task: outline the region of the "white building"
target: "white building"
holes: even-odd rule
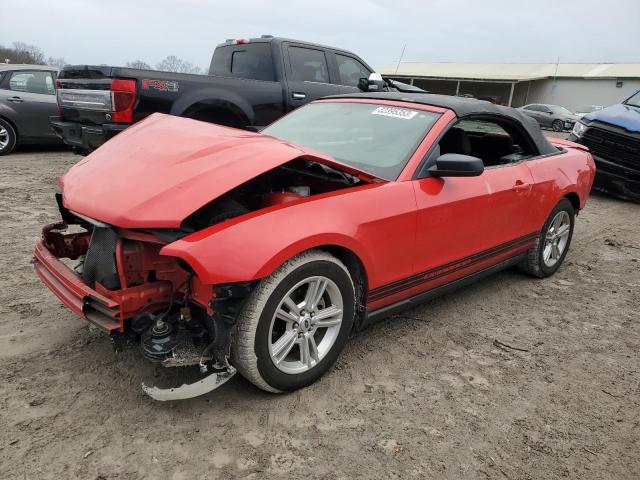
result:
[[[399,64],[389,64],[381,66],[377,71],[386,76],[415,85],[432,93],[452,95],[469,95],[516,107],[531,103],[544,103],[561,105],[573,111],[584,105],[600,105],[605,106],[621,102],[640,89],[640,64],[606,63],[586,64],[574,63],[540,64],[502,63],[495,64],[403,62]]]

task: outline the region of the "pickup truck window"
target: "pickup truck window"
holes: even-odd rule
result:
[[[314,82],[329,83],[328,69],[325,54],[322,50],[317,50],[308,48],[294,47],[292,46],[288,49],[293,81],[307,81]]]
[[[237,45],[218,47],[215,51],[213,56],[210,74],[215,75],[231,76],[235,77],[267,81],[274,81],[275,79],[270,45],[267,43],[249,43]]]
[[[358,61],[350,57],[336,53],[336,59],[340,76],[340,84],[350,86],[357,87],[360,78],[368,78],[371,72],[363,65]]]

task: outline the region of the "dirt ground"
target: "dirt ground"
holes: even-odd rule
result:
[[[108,338],[66,309],[38,280],[29,261],[41,226],[58,218],[53,197],[57,177],[80,158],[66,152],[24,151],[0,158],[0,221],[2,226],[0,284],[0,479],[106,479],[329,478],[512,479],[640,479],[640,206],[595,194],[578,218],[573,243],[565,264],[554,277],[540,281],[510,270],[379,324],[351,339],[335,367],[312,387],[285,396],[262,393],[238,375],[219,390],[200,398],[174,403],[157,403],[142,395],[139,386],[143,376],[153,373],[136,353],[115,356]],[[522,350],[496,346],[495,340]]]

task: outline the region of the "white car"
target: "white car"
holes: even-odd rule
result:
[[[594,111],[602,110],[604,108],[603,106],[591,105],[585,105],[587,106],[582,106],[576,109],[575,114],[575,116],[581,118],[585,115]]]

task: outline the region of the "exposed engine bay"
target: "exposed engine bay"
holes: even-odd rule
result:
[[[164,367],[197,367],[209,376],[195,383],[167,389],[143,386],[145,392],[157,400],[181,399],[205,393],[227,381],[236,371],[229,362],[231,339],[238,314],[255,283],[204,285],[185,261],[159,253],[163,246],[177,238],[250,212],[357,185],[363,180],[333,168],[303,159],[297,159],[254,178],[207,204],[185,219],[180,230],[168,232],[161,230],[130,230],[114,227],[69,211],[63,205],[60,193],[57,199],[64,222],[43,228],[43,242],[47,251],[57,259],[65,258],[73,261],[72,267],[80,282],[82,299],[78,312],[111,335],[116,349],[121,349],[128,345],[138,345],[145,358]],[[74,233],[69,233],[68,225],[74,225]]]
[[[191,231],[196,231],[249,212],[272,206],[290,202],[314,195],[325,193],[358,185],[362,181],[354,176],[328,166],[301,158],[290,162],[265,173],[237,187],[231,191],[201,208],[183,221],[183,229]]]

